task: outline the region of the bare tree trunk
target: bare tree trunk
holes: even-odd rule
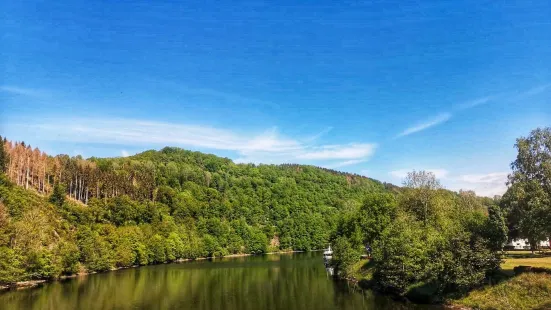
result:
[[[43,170],[42,187],[42,192],[45,193],[45,189],[46,173],[46,163],[44,163]]]
[[[25,183],[25,189],[28,189],[29,181],[29,168],[30,162],[30,158],[28,155],[27,160],[26,172]]]

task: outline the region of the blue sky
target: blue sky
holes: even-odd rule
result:
[[[0,81],[0,133],[14,140],[23,140],[49,153],[91,156],[122,156],[169,145],[226,156],[238,162],[273,163],[294,162],[329,167],[399,184],[407,170],[424,169],[433,171],[449,189],[472,189],[482,195],[502,194],[510,162],[515,158],[514,141],[534,128],[551,124],[551,1],[281,1],[277,2],[80,1],[10,1],[3,3],[1,54],[3,77]]]

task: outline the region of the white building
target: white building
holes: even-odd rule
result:
[[[506,247],[512,247],[519,250],[525,249],[526,250],[530,250],[530,244],[528,240],[529,239],[514,239],[509,241],[506,245]],[[550,242],[548,238],[546,241],[541,241],[539,245],[540,249],[542,247],[550,247]]]

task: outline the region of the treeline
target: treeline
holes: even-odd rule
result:
[[[515,146],[518,151],[517,157],[511,165],[512,171],[508,180],[509,186],[501,201],[501,207],[507,215],[508,226],[510,231],[510,238],[524,238],[528,240],[533,251],[540,248],[540,241],[551,240],[551,128],[538,129],[532,131],[529,136],[517,139]]]
[[[370,248],[371,260],[362,270],[367,274],[369,285],[382,291],[410,297],[418,301],[439,302],[450,296],[463,294],[474,288],[500,277],[500,255],[507,240],[515,238],[528,238],[533,250],[539,249],[539,242],[551,237],[551,128],[533,130],[529,136],[518,138],[515,146],[518,151],[517,159],[511,164],[512,171],[508,179],[508,189],[504,196],[493,199],[476,197],[472,192],[453,193],[442,189],[441,185],[431,173],[421,171],[409,173],[401,189],[394,195],[387,193],[376,193],[367,195],[361,206],[349,212],[344,212],[331,239],[334,244],[334,264],[342,276],[357,272],[359,256]]]
[[[498,206],[497,201],[476,197],[473,192],[454,193],[443,189],[432,173],[415,171],[408,174],[400,195],[384,193],[369,194],[361,207],[343,216],[333,237],[334,249],[334,263],[339,273],[344,277],[353,272],[361,254],[366,252],[366,246],[370,249],[371,259],[369,263],[370,285],[380,291],[400,295],[404,295],[417,302],[441,302],[446,296],[464,293],[486,282],[489,276],[497,274],[500,267],[500,251],[507,239],[507,229],[505,220]]]
[[[86,204],[90,198],[106,198],[127,195],[135,199],[153,199],[155,184],[155,166],[147,162],[128,161],[118,162],[110,160],[94,159],[86,160],[80,156],[70,157],[66,155],[49,156],[37,148],[33,148],[23,142],[12,142],[4,138],[3,145],[5,173],[12,182],[27,189],[32,188],[43,194],[48,194],[52,191],[54,184],[61,183],[66,187],[67,195]]]
[[[330,233],[335,229],[341,211],[355,209],[367,193],[386,191],[384,184],[361,176],[344,174],[309,166],[295,165],[268,165],[236,164],[228,159],[206,154],[168,147],[158,151],[148,151],[126,158],[85,158],[62,155],[51,157],[23,143],[13,143],[4,139],[4,148],[0,148],[0,163],[4,172],[0,178],[0,284],[31,279],[55,278],[61,275],[172,261],[180,259],[285,250],[308,250],[328,247]]]

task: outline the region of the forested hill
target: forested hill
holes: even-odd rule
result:
[[[182,258],[286,250],[308,250],[326,247],[342,210],[354,210],[359,207],[366,193],[385,191],[385,184],[365,177],[305,165],[268,165],[236,164],[226,158],[169,147],[156,151],[147,151],[133,156],[121,158],[86,158],[63,155],[50,156],[28,145],[4,140],[4,148],[0,148],[0,162],[3,173],[0,184],[0,219],[4,225],[0,231],[0,263],[7,263],[14,271],[0,276],[0,283],[11,280],[54,277],[84,269],[93,271],[133,265],[165,262]]]

